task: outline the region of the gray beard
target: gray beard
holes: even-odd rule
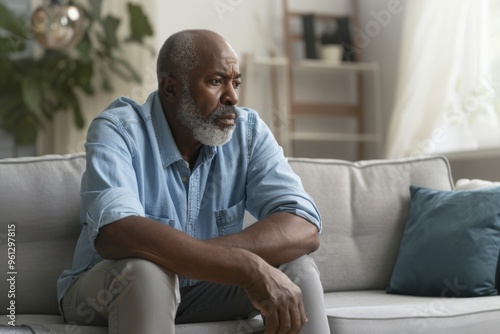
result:
[[[181,98],[180,107],[177,118],[182,126],[187,130],[192,133],[193,137],[201,143],[210,146],[219,146],[225,144],[230,140],[236,125],[226,126],[222,129],[218,126],[218,118],[229,113],[237,114],[234,106],[223,106],[214,111],[206,120],[196,106],[195,102],[190,94],[188,89],[185,89]]]

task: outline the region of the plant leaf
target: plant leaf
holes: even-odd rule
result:
[[[107,15],[105,19],[102,22],[105,34],[105,45],[107,49],[118,48],[119,44],[117,36],[117,30],[120,23],[120,19],[116,17],[109,15]]]
[[[104,92],[110,93],[113,91],[113,87],[111,84],[107,70],[105,68],[101,68],[100,70],[101,76],[101,86]]]
[[[92,82],[91,82],[93,74],[93,62],[83,62],[77,61],[76,64],[77,66],[74,74],[75,84],[79,87],[83,89],[83,91],[89,95],[93,95],[94,91],[92,87]]]
[[[86,32],[80,42],[77,44],[76,49],[78,51],[79,55],[79,59],[83,61],[91,62],[91,51],[92,47],[90,39],[88,33]]]
[[[75,123],[78,129],[83,129],[85,123],[81,110],[79,101],[76,95],[71,93],[67,95],[67,97],[68,107],[72,110]]]
[[[102,0],[88,0],[91,6],[91,12],[88,14],[92,16],[90,17],[95,20],[99,20],[101,17]]]
[[[19,104],[19,99],[17,105],[7,113],[4,113],[4,117],[2,119],[2,126],[5,130],[13,135],[16,144],[33,144],[36,140],[39,129],[43,128],[43,125],[40,121],[37,116],[30,112],[24,104]]]
[[[40,110],[41,96],[40,91],[34,78],[24,78],[22,81],[22,97],[23,101],[26,106],[31,112],[35,114],[39,114]]]
[[[142,82],[141,81],[141,78],[137,71],[132,67],[128,61],[127,61],[123,59],[117,58],[112,62],[110,64],[110,68],[117,74],[128,80],[132,80],[138,83]]]
[[[0,37],[0,53],[4,53],[5,54],[7,53],[21,51],[25,49],[26,45],[24,40],[17,38],[13,35],[9,36],[11,37]]]
[[[2,106],[0,109],[0,115],[10,113],[14,111],[15,112],[14,108],[20,104],[20,100],[18,96],[18,94],[10,94],[8,95],[4,95],[0,97],[0,105]]]
[[[130,36],[125,40],[128,42],[134,41],[132,42],[142,43],[145,37],[153,35],[153,30],[151,25],[141,6],[136,4],[128,3],[127,5],[128,9],[130,26]]]
[[[19,39],[25,40],[29,38],[29,34],[31,33],[31,30],[27,28],[27,20],[22,17],[23,16],[18,16],[12,13],[4,4],[0,3],[0,27],[3,28]]]

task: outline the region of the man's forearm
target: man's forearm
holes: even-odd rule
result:
[[[253,273],[259,270],[264,263],[258,256],[242,249],[235,250],[223,245],[211,243],[193,238],[182,232],[143,217],[127,217],[102,228],[96,242],[96,249],[102,257],[107,259],[128,258],[136,257],[148,260],[181,276],[223,284],[236,285],[244,287],[252,284]]]
[[[231,247],[244,249],[256,254],[264,259],[265,261],[274,266],[289,262],[303,255],[308,254],[318,249],[319,245],[319,239],[317,227],[308,221],[291,213],[282,212],[280,213],[275,213],[257,222],[246,229],[239,233],[225,236],[208,240],[211,243]]]

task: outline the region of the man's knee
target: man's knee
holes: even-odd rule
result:
[[[278,268],[287,275],[293,282],[299,286],[306,283],[311,282],[319,281],[319,271],[313,259],[309,255],[304,255],[304,256],[285,264],[282,265]]]
[[[161,291],[170,291],[178,297],[180,296],[178,279],[176,274],[159,266],[151,261],[135,258],[130,258],[128,259],[117,260],[115,265],[111,273],[113,277],[113,281],[110,286],[110,290],[119,293],[124,290],[130,288],[139,289],[142,294],[147,294],[146,290],[152,290],[151,293],[161,293]]]

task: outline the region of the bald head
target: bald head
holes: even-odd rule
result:
[[[198,66],[202,57],[203,59],[221,56],[217,53],[222,49],[229,49],[232,53],[234,51],[225,40],[222,36],[212,31],[206,30],[184,30],[171,35],[165,42],[160,50],[157,61],[157,74],[159,79],[163,75],[170,74],[177,78],[185,83],[190,72]]]

